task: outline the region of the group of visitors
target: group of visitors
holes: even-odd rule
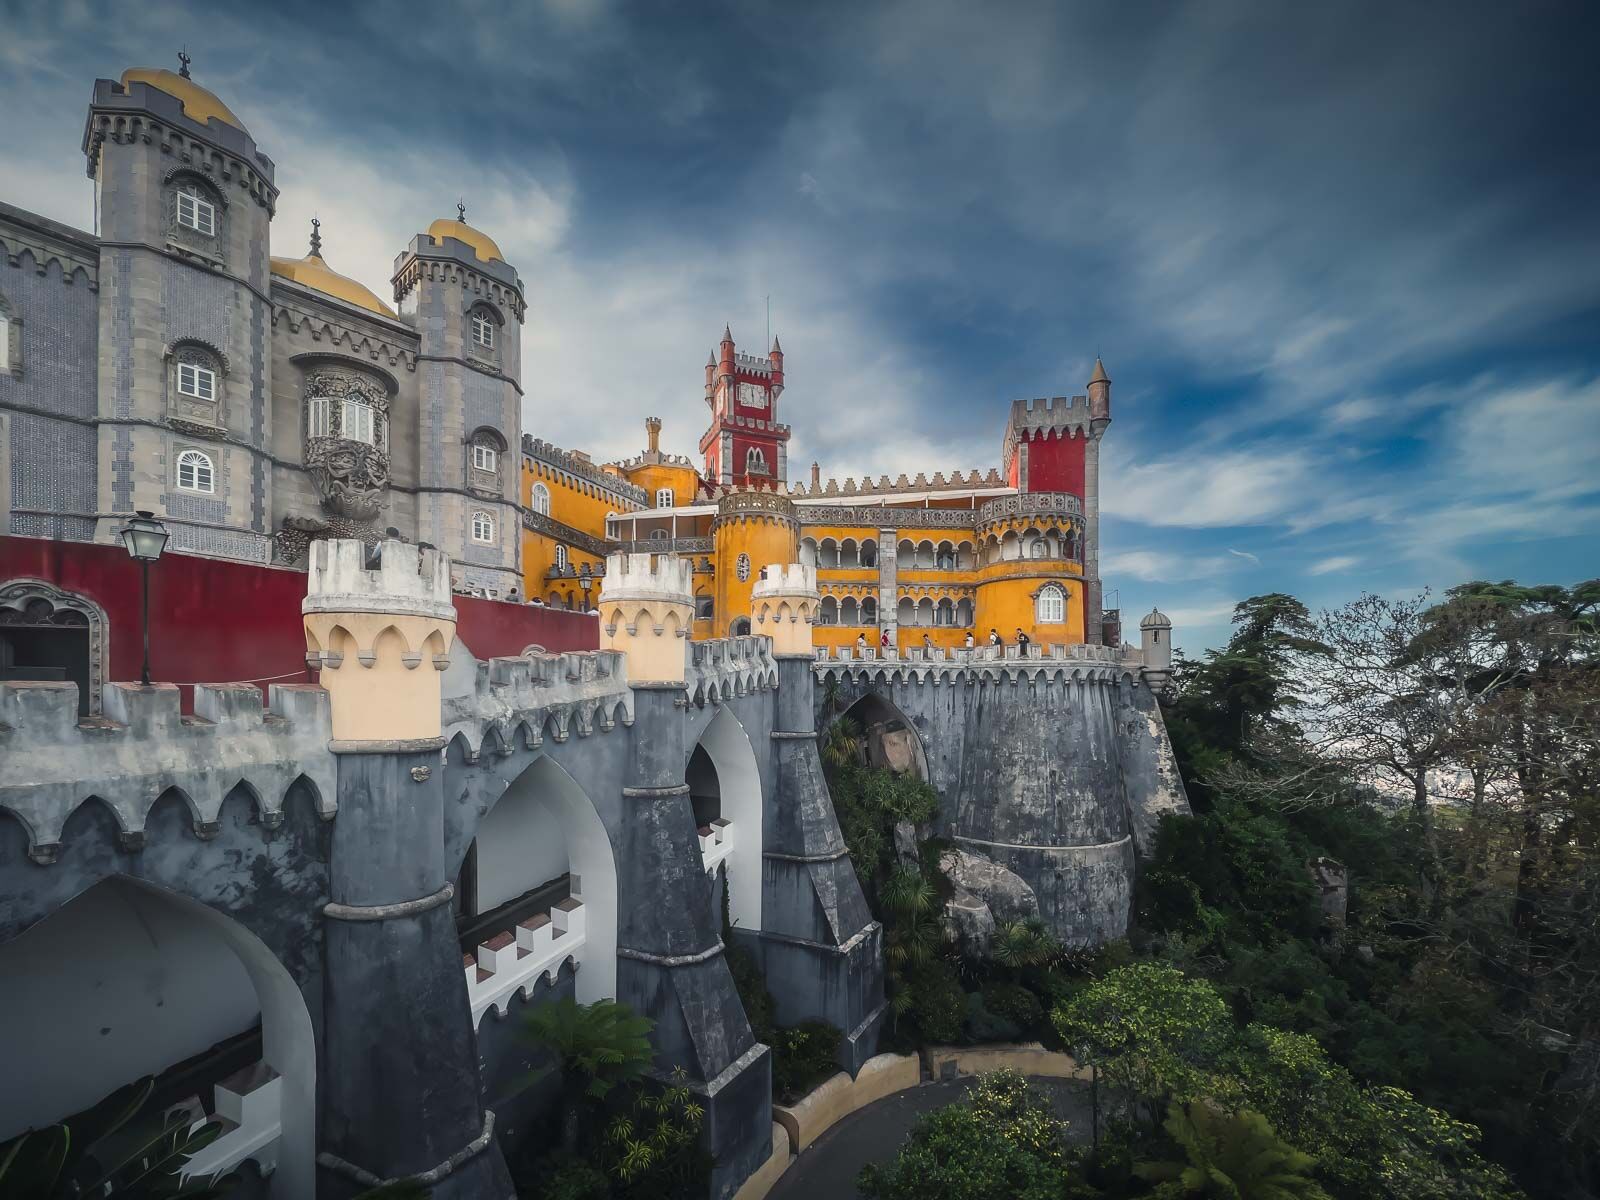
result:
[[[1032,638],[1020,627],[1016,628],[1015,641],[1022,655],[1026,656]],[[991,628],[988,638],[988,645],[999,648],[1004,646],[1005,641],[995,628]],[[880,631],[878,644],[881,651],[887,651],[891,645],[890,633],[886,628]],[[930,652],[936,649],[930,635],[925,632],[922,636],[923,649]],[[857,649],[867,649],[870,644],[866,634],[862,632],[856,639]],[[964,649],[971,650],[975,645],[973,632],[967,631],[964,637]]]

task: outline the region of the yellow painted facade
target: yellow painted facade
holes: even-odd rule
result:
[[[991,631],[1013,644],[1019,629],[1040,645],[1081,643],[1088,640],[1089,585],[1085,575],[1085,525],[1081,499],[1063,494],[1022,494],[996,477],[942,480],[923,491],[905,481],[823,488],[814,476],[811,487],[771,490],[711,488],[688,459],[659,452],[660,421],[648,422],[649,449],[634,459],[591,469],[617,481],[618,493],[597,492],[586,478],[574,489],[544,457],[524,455],[524,503],[533,504],[533,487],[541,482],[549,492],[550,514],[559,525],[613,550],[679,555],[690,563],[695,609],[690,634],[696,641],[749,631],[753,591],[765,566],[801,562],[814,567],[819,599],[810,638],[814,647],[879,647],[885,634],[900,649],[950,649],[987,644]],[[561,530],[525,529],[524,558],[528,595],[563,605],[582,602],[571,577],[550,578]],[[602,556],[567,539],[568,566],[599,568]],[[670,507],[657,490],[671,488]]]

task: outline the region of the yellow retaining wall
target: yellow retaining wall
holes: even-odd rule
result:
[[[953,1076],[969,1076],[1008,1068],[1030,1077],[1091,1079],[1091,1069],[1078,1065],[1073,1057],[1065,1053],[1045,1050],[1038,1042],[1010,1045],[995,1045],[971,1047],[927,1047],[923,1052],[934,1080],[946,1079],[946,1070],[952,1068]]]
[[[917,1055],[882,1054],[874,1057],[864,1064],[854,1081],[847,1073],[839,1072],[792,1106],[774,1106],[774,1117],[787,1129],[790,1144],[796,1154],[800,1153],[836,1122],[865,1106],[894,1093],[917,1085],[921,1080],[921,1061]]]

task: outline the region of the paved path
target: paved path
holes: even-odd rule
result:
[[[928,1083],[886,1097],[839,1121],[797,1158],[769,1193],[768,1200],[857,1200],[856,1178],[863,1165],[890,1159],[904,1143],[918,1116],[958,1100],[977,1080],[971,1076],[952,1081]],[[1057,1114],[1069,1120],[1071,1141],[1088,1141],[1091,1134],[1091,1114],[1088,1085],[1079,1081],[1035,1078],[1029,1082],[1049,1099]]]

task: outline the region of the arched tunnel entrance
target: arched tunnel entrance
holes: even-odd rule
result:
[[[267,1195],[298,1199],[315,1193],[316,1050],[311,1020],[299,987],[272,951],[242,924],[215,909],[136,879],[118,876],[100,881],[0,949],[0,979],[5,980],[5,1020],[0,1023],[0,1057],[13,1084],[0,1090],[0,1140],[80,1114],[114,1090],[152,1074],[157,1083],[140,1120],[156,1119],[174,1106],[223,1118],[224,1132],[190,1161],[196,1175],[237,1169],[271,1171]]]
[[[759,767],[747,734],[726,706],[719,711],[693,749],[685,772],[703,857],[709,871],[726,870],[730,922],[737,927],[752,931],[761,929],[763,801]]]
[[[873,692],[862,696],[847,707],[840,716],[859,728],[861,743],[860,750],[864,765],[887,768],[898,773],[909,773],[926,782],[929,778],[926,754],[919,735],[911,722],[899,708],[880,694]]]
[[[543,975],[552,978],[569,957],[579,967],[575,979],[576,999],[584,1004],[616,996],[617,878],[611,843],[593,802],[567,772],[543,754],[514,779],[480,822],[457,879],[458,921],[475,1023],[491,1005],[504,1013],[514,992],[529,993]]]

